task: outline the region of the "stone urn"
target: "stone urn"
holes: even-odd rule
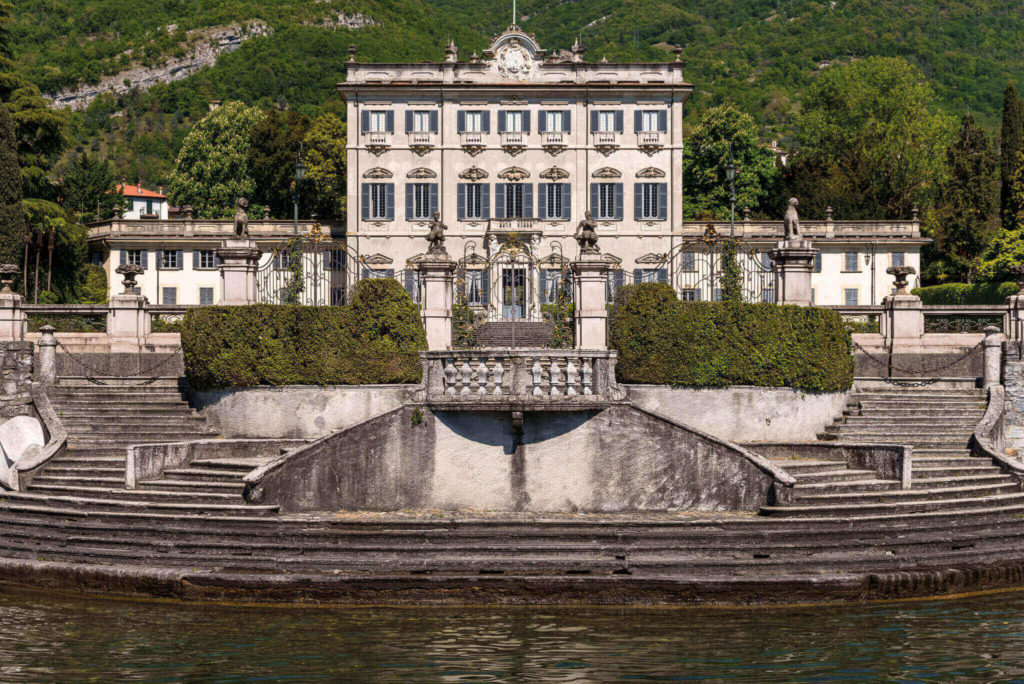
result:
[[[14,281],[15,276],[20,272],[20,268],[14,264],[0,264],[0,284],[2,284],[2,289],[0,293],[5,294],[13,294],[11,287]]]
[[[890,275],[894,276],[894,284],[896,288],[896,295],[908,295],[907,289],[908,281],[908,276],[916,273],[915,268],[908,266],[894,266],[887,268],[886,273]]]
[[[117,267],[116,272],[123,276],[124,294],[135,295],[136,277],[144,272],[141,266],[134,264],[125,264]]]

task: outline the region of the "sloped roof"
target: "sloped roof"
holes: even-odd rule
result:
[[[160,199],[166,199],[165,195],[143,188],[138,185],[122,185],[120,184],[116,186],[115,190],[126,197],[138,197]]]

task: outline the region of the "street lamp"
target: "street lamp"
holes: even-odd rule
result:
[[[734,226],[736,197],[735,184],[735,179],[737,168],[733,158],[732,143],[729,144],[729,162],[726,168],[726,173],[730,186],[730,237],[734,237],[735,230]]]
[[[294,234],[298,236],[299,191],[299,184],[303,179],[305,175],[306,169],[302,156],[303,150],[302,144],[300,141],[300,149],[298,153],[295,168],[295,180],[293,196],[294,212]]]

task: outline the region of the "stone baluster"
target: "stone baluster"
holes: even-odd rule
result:
[[[583,395],[593,395],[592,386],[592,380],[593,372],[592,361],[588,359],[583,360],[582,377]]]
[[[468,361],[468,359],[463,359],[460,367],[461,379],[461,388],[459,394],[462,395],[469,395],[471,391],[470,388],[473,370]]]
[[[575,396],[578,394],[577,387],[579,380],[579,376],[578,371],[573,359],[569,358],[567,361],[566,370],[566,396]]]
[[[534,361],[531,370],[533,389],[532,394],[537,396],[542,395],[542,380],[543,370],[538,356]]]
[[[477,369],[477,375],[478,381],[477,394],[482,395],[487,394],[490,387],[488,369],[486,363],[486,357],[481,357]]]
[[[550,394],[553,396],[557,396],[561,394],[559,387],[561,383],[561,369],[558,362],[558,359],[552,358],[549,369],[550,379]]]
[[[501,395],[503,392],[502,382],[505,371],[503,365],[503,360],[499,357],[495,359],[495,363],[490,374],[493,380],[493,395]]]
[[[447,359],[445,359],[444,372],[446,389],[445,387],[445,394],[451,396],[456,395],[456,386],[458,379],[458,371],[451,357]]]

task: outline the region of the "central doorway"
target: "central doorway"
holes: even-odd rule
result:
[[[501,291],[502,319],[507,320],[523,320],[526,316],[526,306],[528,294],[527,289],[528,278],[525,267],[503,267],[501,278]]]

